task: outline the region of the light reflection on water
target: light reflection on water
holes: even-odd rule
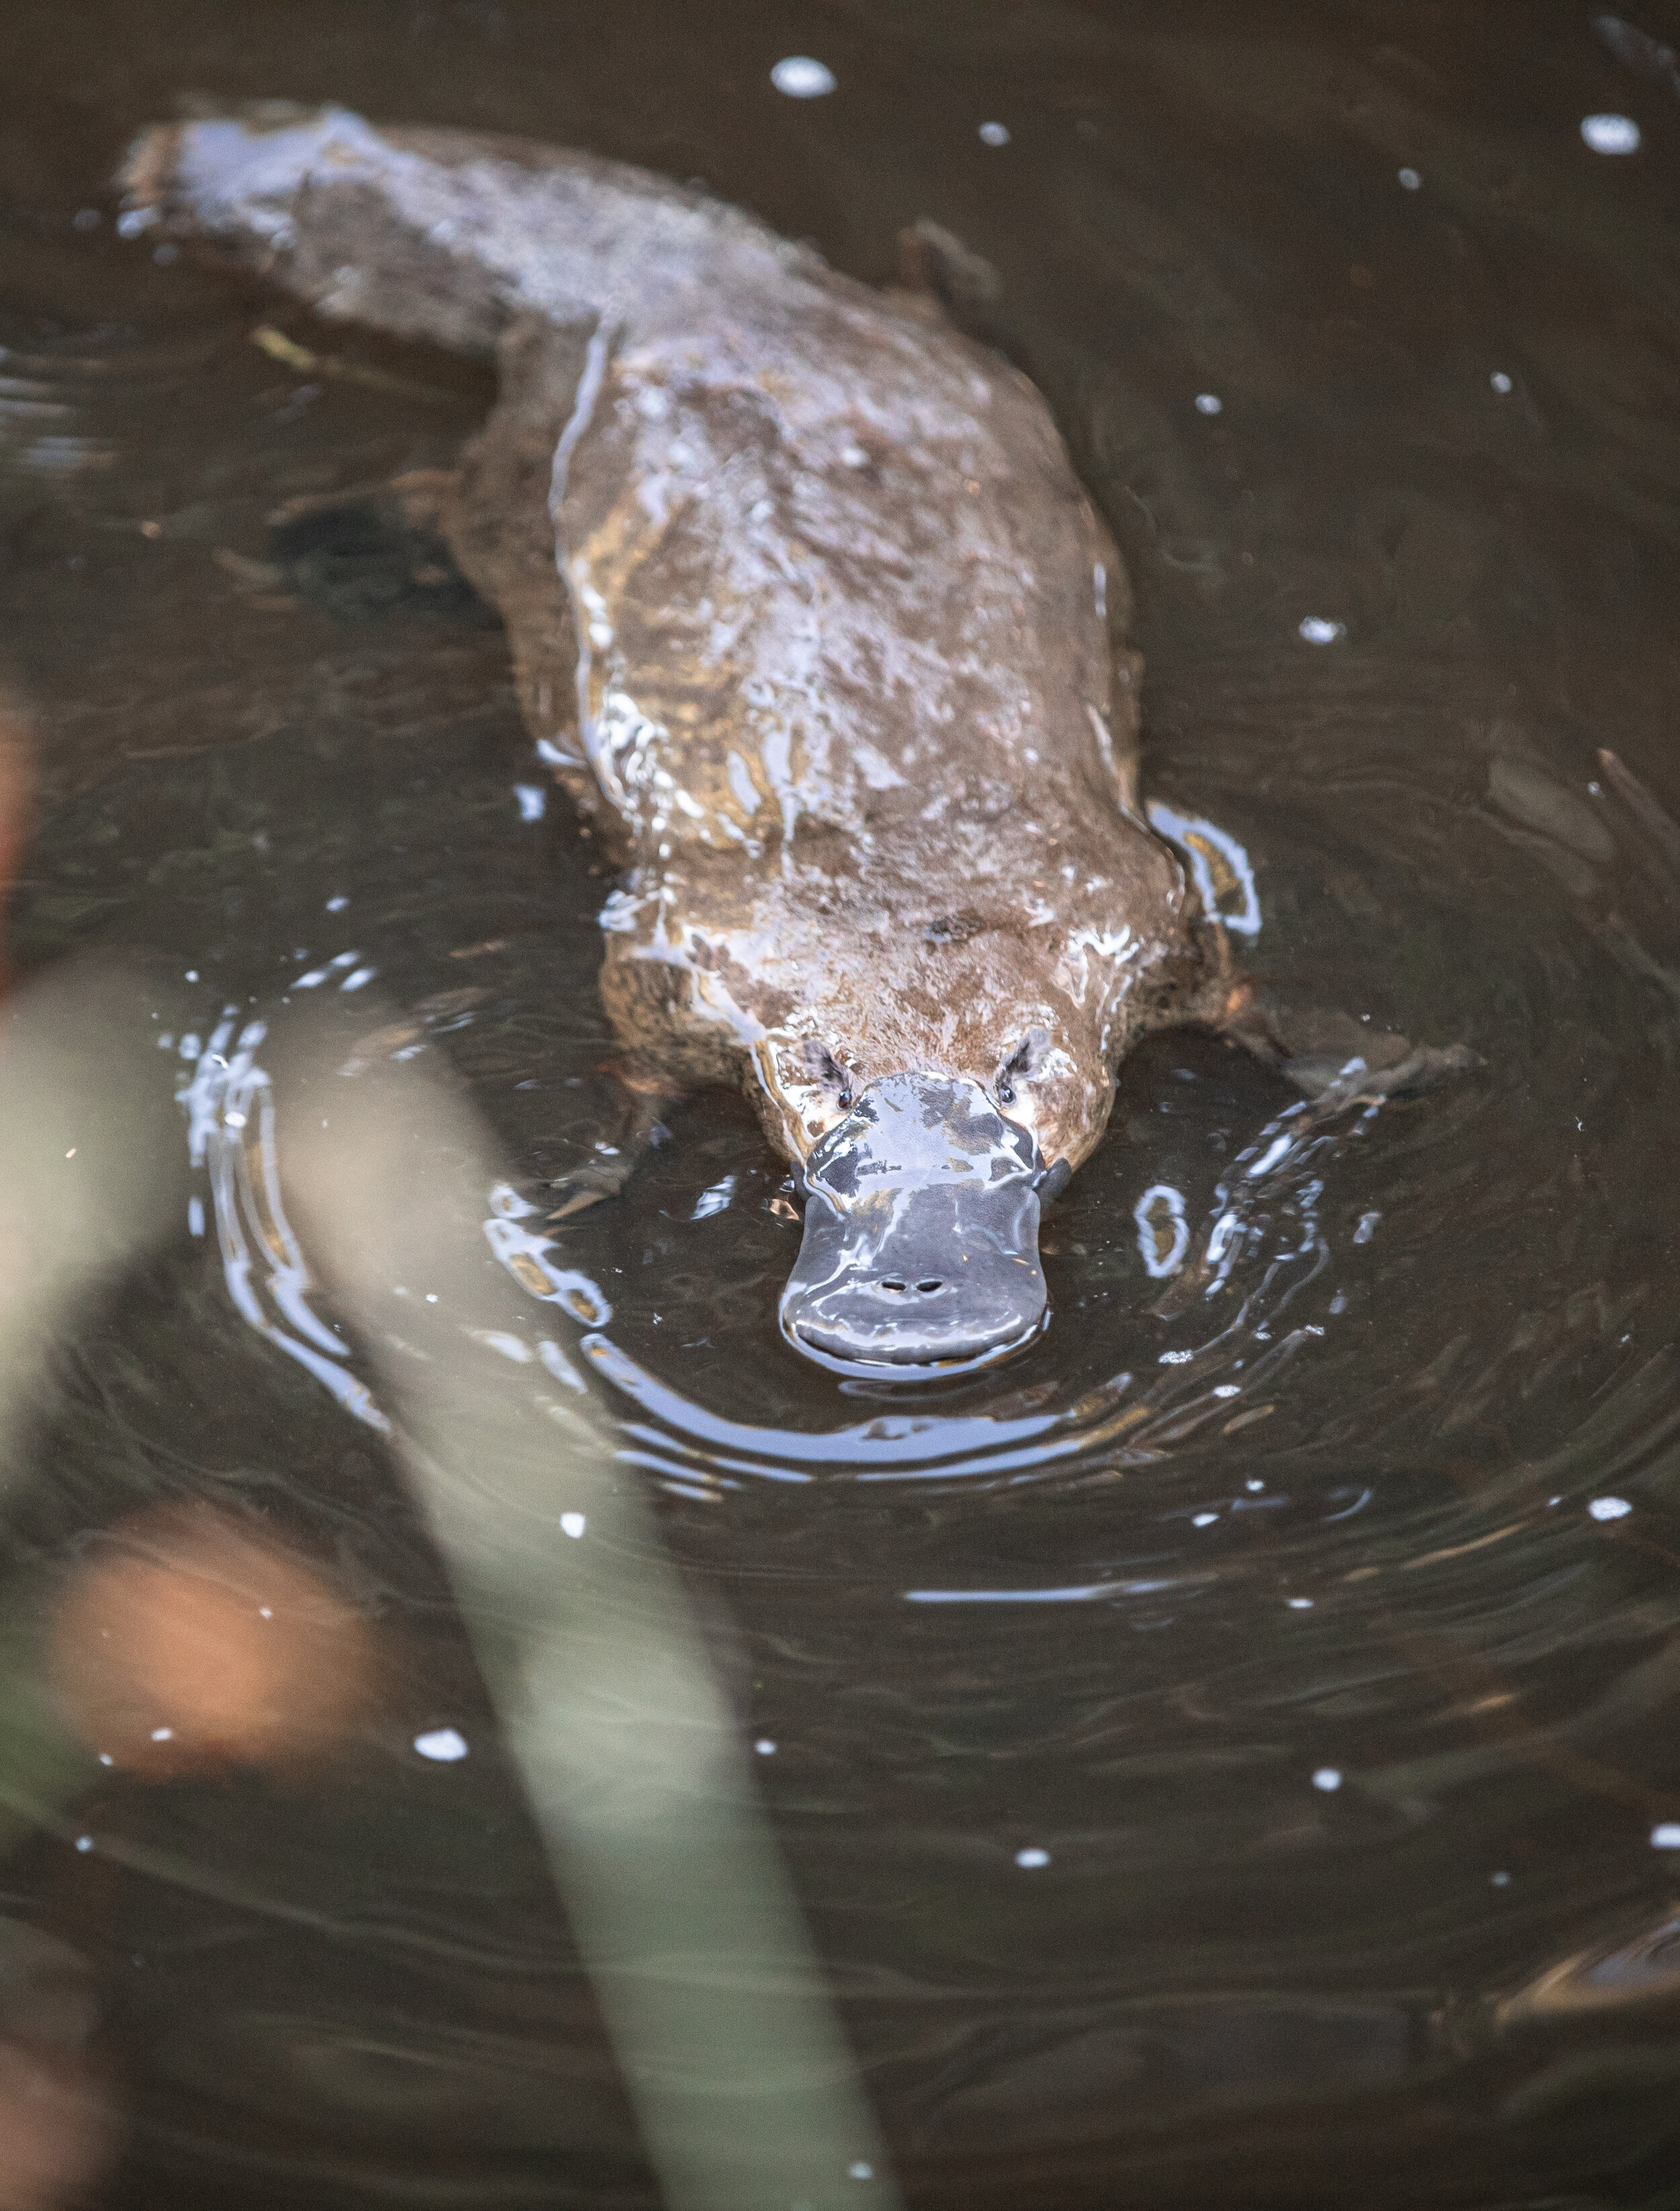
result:
[[[41,713],[47,810],[14,930],[26,963],[94,941],[153,947],[161,961],[160,1085],[186,1087],[205,1151],[179,1248],[63,1362],[61,1401],[3,1507],[7,1572],[37,1590],[135,1514],[209,1502],[339,1576],[390,1651],[391,1700],[349,1756],[312,1779],[107,1779],[6,1866],[7,1916],[44,1947],[0,1976],[0,2030],[67,1947],[98,1993],[98,2057],[130,2129],[109,2203],[480,2202],[645,2201],[622,2098],[434,1555],[386,1456],[370,1372],[280,1223],[264,1165],[300,1103],[262,1076],[287,1023],[330,1003],[352,1060],[452,1069],[514,1165],[458,1228],[508,1294],[483,1386],[596,1405],[616,1425],[621,1480],[649,1487],[714,1641],[843,2008],[914,2202],[1141,2202],[1650,2203],[1680,2179],[1673,1929],[1677,1605],[1674,1108],[1677,1028],[1673,194],[1680,109],[1567,11],[1317,12],[823,9],[798,37],[837,77],[832,97],[784,102],[768,85],[788,27],[743,3],[699,24],[640,0],[608,35],[579,12],[369,5],[326,23],[301,4],[254,18],[236,67],[210,10],[7,34],[20,106],[0,243],[0,497],[16,675]],[[603,1135],[596,917],[609,889],[531,765],[497,637],[398,547],[288,553],[265,520],[284,503],[447,463],[487,399],[480,375],[289,320],[271,347],[275,306],[78,221],[127,129],[196,84],[286,91],[589,143],[710,183],[876,280],[911,216],[947,223],[998,270],[998,334],[1052,394],[1137,585],[1152,798],[1241,851],[1265,925],[1246,954],[1279,991],[1422,1038],[1470,1037],[1483,1070],[1429,1099],[1322,1118],[1209,1039],[1157,1039],[1126,1068],[1111,1138],[1046,1225],[1053,1322],[1042,1346],[986,1380],[912,1390],[816,1377],[774,1334],[798,1215],[743,1107],[696,1101],[619,1203],[544,1233],[543,1190]],[[1606,161],[1581,140],[1581,116],[1628,112],[1641,150]],[[472,1754],[429,1761],[414,1743],[453,1729]]]

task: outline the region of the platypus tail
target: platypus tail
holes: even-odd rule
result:
[[[633,324],[656,301],[667,309],[691,291],[702,298],[786,268],[790,260],[822,264],[736,210],[638,168],[512,139],[431,129],[379,129],[350,111],[263,103],[241,113],[149,128],[131,147],[118,179],[125,198],[121,230],[206,239],[305,300],[320,312],[471,354],[488,354],[510,322],[532,314],[568,327],[610,318]]]

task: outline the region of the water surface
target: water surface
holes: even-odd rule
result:
[[[610,887],[530,751],[494,623],[380,504],[392,477],[446,466],[490,401],[481,371],[371,342],[116,230],[105,179],[129,131],[179,99],[278,94],[576,143],[707,183],[868,280],[889,280],[900,226],[931,215],[998,270],[982,326],[1045,386],[1134,578],[1151,796],[1234,839],[1252,864],[1263,925],[1243,954],[1283,995],[1483,1055],[1482,1073],[1427,1099],[1321,1121],[1248,1060],[1204,1037],[1157,1038],[1125,1067],[1110,1136],[1046,1227],[1050,1333],[1002,1372],[933,1390],[836,1384],[780,1343],[773,1311],[799,1233],[784,1175],[740,1100],[694,1100],[621,1201],[567,1224],[550,1258],[594,1286],[596,1324],[530,1304],[531,1341],[558,1329],[700,1605],[909,2200],[919,2205],[1657,2205],[1680,2183],[1680,1858],[1652,1839],[1680,1819],[1675,1118],[1680,1039],[1677,590],[1680,585],[1680,102],[1563,5],[973,5],[373,1],[234,10],[199,3],[15,16],[0,30],[0,514],[5,652],[39,720],[44,809],[10,936],[31,970],[94,946],[147,956],[166,1085],[331,996],[341,1023],[410,1027],[493,1130],[530,1203],[607,1130],[596,916]],[[197,1221],[66,1354],[0,1528],[13,1588],[45,1595],[127,1515],[211,1499],[331,1572],[392,1653],[378,1713],[313,1777],[112,1778],[21,1842],[0,1874],[6,1910],[87,1961],[99,2012],[91,2046],[124,2127],[102,2206],[613,2204],[651,2200],[622,2091],[436,1557],[377,1428],[298,1357],[295,1316],[240,1313],[201,1178]],[[789,54],[823,60],[834,94],[785,99],[769,74]],[[1598,112],[1638,122],[1635,155],[1594,154],[1580,124]],[[448,1727],[471,1754],[443,1763],[412,1746]],[[1680,45],[1680,14],[1651,5],[1640,27]]]

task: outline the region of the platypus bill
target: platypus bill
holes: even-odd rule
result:
[[[1115,545],[1078,482],[1041,395],[1010,365],[954,328],[931,288],[878,294],[705,195],[589,155],[445,130],[376,129],[352,113],[274,109],[146,132],[125,167],[126,227],[204,238],[331,316],[498,359],[501,398],[466,453],[442,522],[462,568],[506,621],[523,708],[542,751],[626,873],[606,906],[602,993],[623,1051],[613,1069],[624,1125],[566,1190],[559,1216],[617,1190],[663,1112],[699,1083],[743,1085],[806,1196],[804,1239],[779,1309],[783,1333],[804,1354],[839,1371],[907,1378],[967,1372],[1032,1342],[1047,1321],[1039,1212],[1101,1136],[1120,1061],[1143,1033],[1170,1023],[1211,1025],[1288,1066],[1306,1088],[1380,1095],[1470,1061],[1465,1051],[1415,1051],[1396,1037],[1295,1057],[1232,967],[1222,928],[1139,809],[1135,771],[1138,663],[1125,641],[1129,596]],[[925,225],[908,236],[917,276],[961,266],[961,250]]]

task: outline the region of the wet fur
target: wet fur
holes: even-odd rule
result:
[[[329,314],[497,358],[501,399],[464,459],[442,521],[462,567],[506,621],[525,718],[626,876],[608,906],[602,993],[620,1040],[631,1139],[665,1098],[701,1083],[743,1083],[779,1150],[800,1161],[870,1078],[904,1069],[973,1078],[1035,1134],[1045,1160],[1077,1165],[1101,1136],[1120,1059],[1149,1027],[1228,1019],[1237,1001],[1222,931],[1201,922],[1180,863],[1136,811],[1138,661],[1125,642],[1129,597],[1116,547],[1079,483],[1040,394],[1006,362],[956,331],[931,295],[876,294],[705,197],[593,157],[444,131],[384,130],[328,113],[260,130],[225,124],[152,130],[136,144],[124,176],[130,203],[176,233],[209,239]]]

